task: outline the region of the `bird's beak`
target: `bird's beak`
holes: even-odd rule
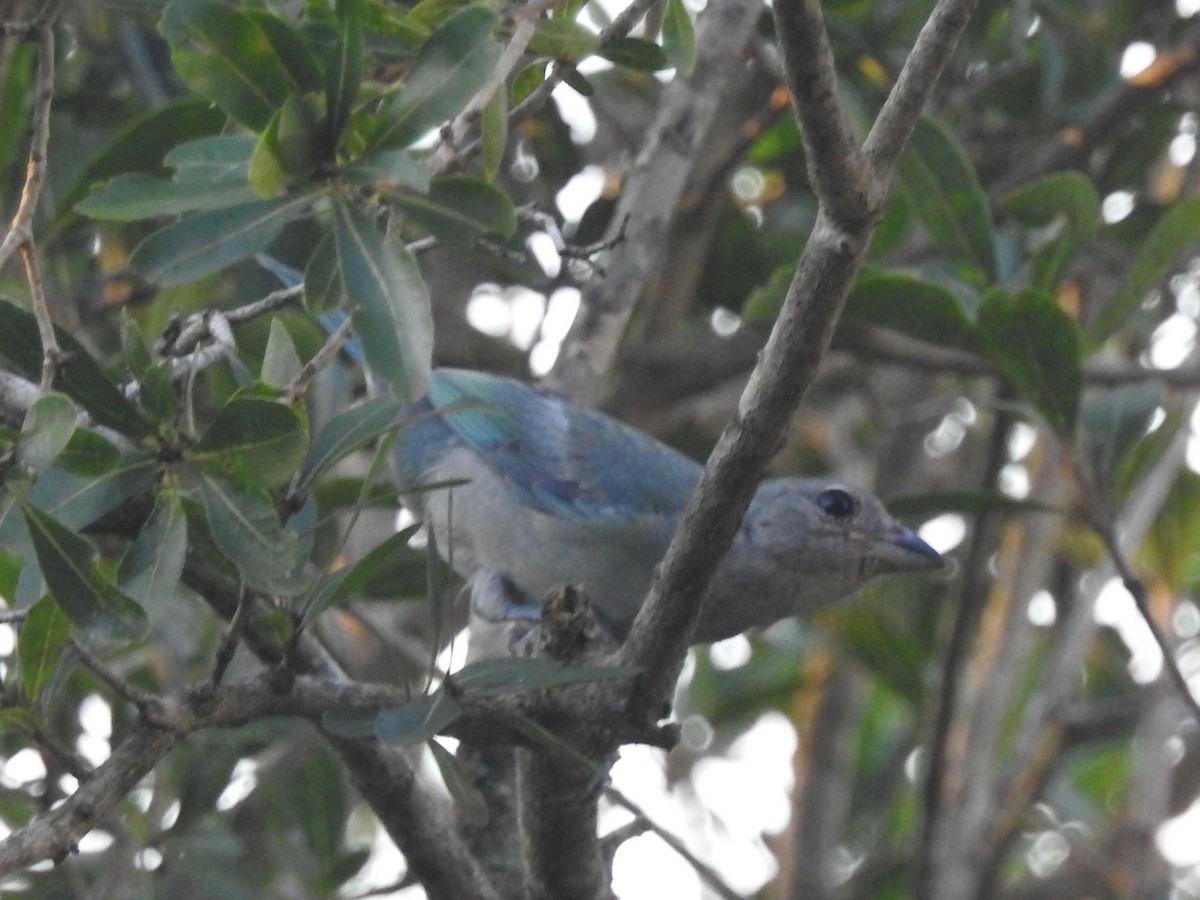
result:
[[[876,534],[871,537],[868,553],[878,573],[892,573],[926,571],[940,568],[945,564],[940,554],[914,532],[902,525],[895,525],[882,535]]]

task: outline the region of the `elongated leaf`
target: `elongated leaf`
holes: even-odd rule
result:
[[[429,740],[462,715],[462,709],[457,702],[444,691],[439,691],[432,696],[397,709],[386,710],[379,713],[375,725],[375,735],[382,740],[393,740],[408,744],[414,744]]]
[[[483,659],[466,665],[452,676],[455,685],[462,689],[487,690],[532,690],[586,682],[631,677],[635,672],[629,669],[589,666],[569,666],[556,660],[533,658],[513,658]]]
[[[297,476],[294,490],[300,494],[307,493],[316,479],[348,454],[385,434],[396,425],[407,403],[390,397],[380,396],[340,412],[327,422],[314,438]]]
[[[578,62],[596,51],[598,44],[598,34],[573,19],[562,17],[540,20],[535,34],[530,43],[530,49],[540,55],[573,62]]]
[[[141,173],[132,173],[119,176],[93,189],[76,207],[76,211],[97,219],[116,221],[133,221],[194,211],[221,209],[254,201],[256,196],[247,183],[244,172],[237,181],[227,177],[218,181],[205,177],[165,179]]]
[[[396,395],[404,399],[414,400],[425,392],[431,367],[432,321],[428,291],[414,258],[396,238],[383,236],[370,220],[353,207],[340,202],[335,206],[336,216],[334,232],[344,293],[354,305],[353,314],[367,362],[373,372],[391,386]]]
[[[57,459],[58,466],[71,473],[80,475],[97,476],[113,471],[120,462],[120,452],[118,448],[96,432],[85,429],[76,429],[62,452]]]
[[[1061,222],[1061,233],[1036,250],[1031,284],[1036,289],[1052,292],[1067,266],[1100,225],[1100,196],[1089,178],[1079,172],[1062,172],[1029,182],[1005,198],[1003,202],[1005,209],[1024,225],[1044,228]]]
[[[1163,402],[1164,386],[1155,380],[1090,391],[1084,398],[1080,414],[1081,432],[1081,446],[1086,450],[1094,473],[1107,479],[1113,473],[1129,451],[1146,437],[1149,424]]]
[[[417,552],[408,547],[408,543],[421,525],[411,525],[392,534],[351,567],[325,575],[313,595],[305,617],[311,619],[329,607],[348,599],[363,595],[371,584],[385,579],[390,582],[389,587],[395,590],[402,580],[394,577],[395,569],[403,568],[406,557],[410,559],[416,556]]]
[[[30,608],[22,625],[18,647],[18,656],[22,685],[26,699],[31,703],[37,700],[44,686],[56,672],[64,649],[73,629],[72,622],[52,598],[47,597],[41,599]]]
[[[346,168],[346,177],[354,184],[384,188],[407,187],[423,193],[429,189],[430,178],[427,166],[406,150],[383,150],[368,155],[354,162]]]
[[[374,737],[376,720],[380,711],[374,708],[358,706],[339,706],[326,711],[321,718],[321,727],[329,732],[343,737],[359,739]]]
[[[667,68],[670,64],[662,47],[655,43],[641,38],[624,37],[616,40],[602,50],[600,54],[614,64],[640,71],[656,71]]]
[[[340,22],[337,39],[328,50],[324,62],[324,88],[330,144],[335,147],[350,118],[351,111],[360,87],[362,58],[361,31],[359,20],[352,14],[348,14]]]
[[[223,555],[235,565],[246,584],[253,588],[275,595],[296,596],[309,585],[302,577],[302,569],[307,560],[311,537],[283,527],[273,506],[264,498],[247,493],[231,482],[202,473],[201,494],[207,523],[214,540]]]
[[[940,251],[955,261],[974,267],[986,282],[995,281],[997,274],[993,226],[986,196],[972,167],[954,137],[945,126],[930,119],[921,119],[914,130],[907,150],[900,160],[902,183],[912,205]]]
[[[150,280],[163,285],[179,284],[195,280],[216,272],[237,261],[266,249],[287,223],[301,213],[310,200],[307,196],[299,195],[271,200],[261,200],[226,209],[196,213],[168,226],[146,238],[131,255],[129,264]]]
[[[70,528],[83,529],[121,504],[148,491],[153,486],[159,465],[151,451],[137,451],[121,459],[117,467],[90,474],[75,474],[57,466],[41,474],[26,496],[30,502],[47,511]]]
[[[336,246],[332,233],[325,233],[317,243],[309,257],[303,277],[305,305],[310,312],[318,315],[318,319],[322,318],[320,314],[340,304],[342,299],[342,281]]]
[[[904,273],[888,272],[862,274],[856,281],[847,300],[845,315],[848,321],[861,321],[882,326],[927,342],[974,352],[982,352],[983,343],[960,298],[952,291],[937,283]]]
[[[237,394],[228,401],[189,452],[189,457],[217,468],[252,471],[260,474],[265,482],[273,482],[279,474],[290,475],[305,450],[307,434],[303,421],[293,408],[276,401],[250,395]]]
[[[293,381],[301,371],[303,364],[288,329],[280,319],[276,318],[271,321],[269,335],[260,372],[260,376],[263,383],[278,389],[283,389]]]
[[[691,71],[696,55],[695,36],[693,22],[683,0],[667,0],[662,29],[662,40],[664,53],[669,64],[685,74]]]
[[[508,93],[501,89],[495,93],[483,110],[480,123],[483,167],[485,176],[489,182],[494,182],[500,172],[508,144]]]
[[[77,402],[99,423],[133,438],[145,437],[153,431],[151,425],[144,420],[118,387],[77,340],[57,327],[55,331],[59,346],[66,354],[57,369],[54,386]],[[42,345],[35,318],[31,313],[5,300],[0,300],[0,353],[26,378],[36,381],[40,379],[42,362]]]
[[[15,449],[17,463],[37,471],[48,468],[66,447],[75,429],[77,415],[75,407],[64,394],[52,393],[38,398],[27,412]]]
[[[137,638],[144,632],[146,621],[145,613],[139,606],[99,573],[95,563],[95,551],[89,542],[47,513],[22,499],[21,507],[43,577],[62,610],[79,628],[112,637]]]
[[[400,193],[393,197],[395,205],[402,209],[410,219],[444,240],[459,243],[467,243],[488,232],[510,237],[516,230],[516,214],[511,202],[502,191],[482,180],[466,176],[450,176],[434,180],[427,195]]]
[[[187,547],[187,525],[179,496],[174,493],[164,493],[158,499],[151,515],[137,538],[122,558],[118,572],[118,583],[126,594],[144,607],[156,603],[161,605],[173,595],[182,574]]]
[[[1028,289],[1012,297],[995,289],[987,295],[979,311],[978,325],[992,358],[1029,403],[1041,412],[1055,429],[1066,435],[1073,434],[1078,414],[1081,388],[1081,337],[1075,324],[1049,296]]]
[[[203,137],[180,144],[171,150],[164,158],[164,163],[180,171],[211,179],[220,178],[231,172],[239,173],[244,177],[257,140],[253,135],[241,134],[228,134]]]
[[[179,75],[193,91],[214,101],[232,117],[253,131],[262,131],[274,112],[297,86],[271,39],[258,21],[232,5],[210,0],[176,0],[164,10],[161,30],[172,46],[172,60]]]
[[[483,85],[503,51],[493,34],[498,21],[494,12],[482,6],[469,6],[452,16],[426,41],[419,52],[412,71],[403,88],[383,115],[380,129],[373,142],[380,147],[404,147],[456,115]]]
[[[1144,240],[1120,293],[1110,306],[1101,313],[1087,330],[1088,340],[1094,344],[1101,342],[1120,326],[1138,307],[1146,296],[1168,273],[1183,251],[1200,240],[1200,198],[1177,203],[1161,217]]]
[[[465,822],[480,826],[486,824],[488,819],[488,807],[485,799],[457,758],[437,741],[430,739],[427,744],[436,763],[446,788],[454,802],[455,818],[457,822]]]

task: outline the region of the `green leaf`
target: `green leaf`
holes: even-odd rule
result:
[[[457,702],[444,691],[439,691],[432,696],[396,709],[385,710],[379,713],[375,722],[375,735],[382,740],[393,740],[408,744],[420,743],[430,739],[460,717],[463,711]]]
[[[379,396],[344,410],[334,416],[319,430],[297,475],[294,490],[298,495],[307,493],[317,478],[350,453],[366,444],[383,436],[396,426],[406,405],[404,401],[385,396]]]
[[[404,147],[459,113],[485,82],[499,59],[502,49],[493,32],[498,22],[496,14],[483,6],[469,6],[450,17],[421,47],[407,81],[383,115],[380,129],[373,143],[381,147]]]
[[[1137,551],[1138,562],[1143,570],[1154,573],[1155,578],[1163,582],[1173,591],[1183,590],[1200,576],[1200,477],[1186,468],[1176,480],[1157,518]]]
[[[1164,387],[1160,382],[1149,381],[1090,391],[1084,398],[1080,414],[1080,421],[1082,428],[1081,443],[1087,454],[1094,472],[1103,476],[1113,473],[1129,451],[1146,436],[1150,422],[1163,401]]]
[[[238,392],[223,406],[215,419],[188,453],[189,458],[199,461],[213,470],[232,473],[249,472],[262,484],[276,484],[290,478],[306,449],[307,433],[304,422],[294,409],[280,402]]]
[[[74,404],[64,394],[52,393],[38,398],[27,412],[15,448],[15,457],[19,464],[35,471],[40,471],[49,467],[66,447],[75,430],[77,414]]]
[[[50,513],[71,528],[84,528],[125,502],[149,490],[153,485],[160,466],[151,451],[136,451],[121,460],[117,467],[95,473],[77,474],[66,470],[61,464],[41,474],[27,495],[27,499]]]
[[[122,558],[118,571],[118,584],[127,595],[144,607],[153,604],[162,605],[173,596],[182,574],[187,548],[187,525],[179,495],[171,492],[160,495],[150,516],[140,533]]]
[[[241,134],[207,136],[189,141],[175,147],[164,157],[164,164],[195,177],[206,179],[221,179],[231,172],[238,173],[244,178],[250,158],[258,141],[253,135]]]
[[[480,123],[481,139],[481,152],[484,174],[489,183],[495,181],[502,167],[508,142],[508,93],[501,89],[493,95],[483,110]]]
[[[1036,289],[1052,292],[1069,264],[1101,223],[1099,194],[1090,179],[1078,172],[1061,172],[1028,182],[1004,198],[1003,206],[1017,221],[1027,226],[1041,228],[1058,226],[1058,233],[1034,252],[1032,286]]]
[[[670,64],[662,47],[655,43],[644,39],[631,37],[623,37],[617,39],[599,52],[602,57],[617,65],[640,71],[652,72],[668,68]]]
[[[283,389],[293,381],[302,369],[303,365],[290,334],[280,318],[272,318],[268,338],[261,368],[261,381],[277,389]]]
[[[77,429],[72,435],[66,446],[57,459],[57,465],[68,472],[83,475],[96,476],[111,472],[116,468],[121,458],[119,449],[105,438],[93,431],[85,429]]]
[[[414,400],[425,392],[431,368],[432,318],[428,291],[415,260],[395,236],[383,236],[370,220],[355,208],[344,203],[337,203],[334,231],[344,294],[354,302],[353,315],[368,365],[402,399]]]
[[[90,543],[49,514],[23,499],[20,503],[43,577],[58,604],[75,625],[86,631],[94,631],[106,636],[136,639],[144,633],[146,625],[145,612],[99,572],[95,562],[95,551]]]
[[[235,566],[247,585],[270,594],[295,597],[310,585],[303,575],[303,568],[308,558],[312,535],[303,535],[282,526],[275,509],[264,497],[250,494],[231,482],[214,477],[201,471],[201,493],[206,520],[213,538],[221,552]]]
[[[99,423],[130,437],[139,438],[152,434],[152,428],[139,414],[123,393],[78,341],[57,327],[55,333],[60,348],[66,356],[59,364],[53,386],[75,400]],[[0,299],[0,353],[26,378],[37,382],[41,377],[42,343],[34,315],[8,301]]]
[[[169,430],[174,428],[178,412],[178,400],[174,383],[172,379],[172,366],[170,360],[163,360],[144,371],[140,384],[140,391],[138,397],[138,406],[147,419]]]
[[[848,321],[861,321],[884,327],[926,342],[976,353],[983,351],[983,343],[958,296],[938,283],[903,273],[889,272],[863,273],[856,281],[847,300],[845,316]]]
[[[23,691],[28,702],[34,703],[39,697],[44,686],[57,671],[62,652],[67,643],[73,628],[71,621],[52,598],[46,596],[30,607],[21,628],[18,649],[18,659]]]
[[[530,49],[539,55],[572,62],[578,62],[595,52],[599,42],[598,35],[577,21],[570,18],[557,17],[540,21],[535,34],[530,42]]]
[[[451,677],[455,685],[462,690],[532,690],[580,683],[631,677],[635,672],[629,668],[570,666],[556,660],[512,657],[480,660],[466,665]]]
[[[287,223],[298,216],[312,199],[308,195],[299,195],[271,200],[260,200],[225,209],[193,214],[150,235],[135,249],[129,260],[131,266],[149,280],[165,286],[193,281],[221,270],[231,264],[266,249]]]
[[[421,525],[412,525],[394,533],[370,551],[351,567],[325,575],[313,594],[305,618],[310,620],[331,606],[351,598],[368,594],[371,583],[387,580],[393,589],[399,586],[398,580],[392,577],[396,569],[402,567],[404,558],[418,555],[407,545]]]
[[[685,74],[690,72],[695,61],[696,51],[694,27],[690,14],[682,0],[667,0],[662,27],[662,46],[668,63],[681,73]]]
[[[907,150],[901,158],[899,167],[902,183],[912,206],[940,251],[953,260],[972,267],[985,282],[994,282],[997,276],[993,226],[986,196],[968,159],[948,128],[934,120],[921,118],[914,130]]]
[[[243,11],[251,21],[259,26],[270,41],[279,59],[288,73],[294,93],[320,92],[323,87],[323,74],[320,64],[304,39],[287,21],[264,9],[248,8]]]
[[[338,306],[342,299],[342,285],[336,246],[332,233],[326,233],[320,238],[309,257],[304,274],[304,301],[307,309],[312,313],[316,314]]]
[[[154,364],[149,346],[139,324],[132,316],[127,308],[123,308],[120,317],[120,327],[122,358],[123,363],[135,378],[140,378]]]
[[[75,206],[76,211],[96,219],[115,221],[134,221],[162,216],[177,215],[185,212],[220,209],[253,201],[257,197],[247,184],[244,173],[236,182],[227,178],[217,181],[207,178],[188,177],[169,180],[141,173],[134,173],[119,176],[95,188]]]
[[[362,51],[360,23],[355,15],[344,15],[340,23],[336,41],[330,46],[324,60],[324,90],[327,114],[327,125],[331,145],[335,147],[350,118],[351,112],[358,95],[361,79]]]
[[[400,193],[393,197],[394,203],[412,220],[433,234],[449,242],[468,243],[487,232],[509,237],[516,231],[516,214],[511,202],[503,191],[484,181],[468,176],[447,176],[433,181],[427,195]]]
[[[308,178],[321,163],[327,161],[331,150],[326,141],[326,134],[322,113],[313,97],[306,95],[292,95],[286,99],[264,131],[251,158],[249,170],[249,181],[256,194],[266,200],[275,197],[290,184]]]
[[[986,295],[978,315],[978,327],[991,357],[1028,402],[1038,409],[1051,425],[1062,434],[1072,435],[1076,424],[1081,392],[1081,336],[1075,324],[1057,305],[1050,296],[1027,289],[1013,296],[995,289]]]
[[[1124,323],[1140,305],[1148,292],[1158,285],[1169,272],[1182,252],[1200,240],[1200,198],[1177,202],[1157,221],[1146,237],[1130,269],[1124,285],[1118,296],[1087,328],[1087,336],[1090,344],[1098,344]]]
[[[339,706],[326,711],[321,718],[321,726],[326,731],[345,738],[360,739],[375,737],[375,724],[379,713],[379,709],[357,706]]]
[[[428,167],[405,150],[383,150],[368,155],[354,162],[346,168],[345,175],[353,184],[381,188],[407,187],[424,194],[429,188],[430,182]]]
[[[172,46],[172,60],[179,75],[193,91],[214,101],[232,117],[252,131],[261,131],[284,100],[298,86],[261,23],[240,9],[216,0],[176,0],[166,7],[160,28]]]

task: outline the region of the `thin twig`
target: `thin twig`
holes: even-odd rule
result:
[[[729,887],[719,873],[712,867],[698,858],[676,835],[654,822],[645,810],[618,789],[607,784],[604,788],[604,795],[613,803],[624,808],[635,816],[636,826],[639,832],[649,831],[656,835],[691,866],[710,889],[727,900],[742,900],[742,895]]]
[[[342,348],[353,332],[354,323],[352,318],[348,316],[328,336],[322,346],[310,360],[305,363],[289,385],[284,390],[280,399],[287,404],[291,404],[303,394],[316,376],[335,361]]]
[[[118,674],[101,659],[81,640],[76,636],[71,636],[70,642],[73,649],[85,666],[103,682],[116,695],[143,712],[156,709],[161,706],[161,700],[157,696],[141,690],[130,683]]]
[[[214,687],[220,685],[241,639],[241,634],[253,605],[253,600],[243,585],[234,613],[222,635],[215,657],[210,683]]]
[[[163,356],[182,357],[194,351],[200,343],[213,337],[209,321],[214,311],[208,310],[191,316],[183,326],[173,333],[166,333],[156,348]],[[303,285],[294,285],[275,291],[256,301],[221,312],[224,319],[231,324],[240,324],[281,309],[302,298],[304,290]]]
[[[45,291],[45,287],[37,257],[36,247],[33,237],[29,238],[21,243],[18,249],[23,261],[30,290],[32,306],[42,345],[42,368],[40,390],[43,394],[51,390],[60,363],[64,361],[64,354],[59,346]]]

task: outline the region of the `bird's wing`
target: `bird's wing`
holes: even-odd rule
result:
[[[523,502],[550,515],[587,519],[608,516],[674,515],[681,512],[701,473],[699,464],[655,440],[601,414],[576,407],[557,394],[533,388],[516,381],[467,370],[438,369],[431,380],[429,402],[450,431],[517,491]]]

